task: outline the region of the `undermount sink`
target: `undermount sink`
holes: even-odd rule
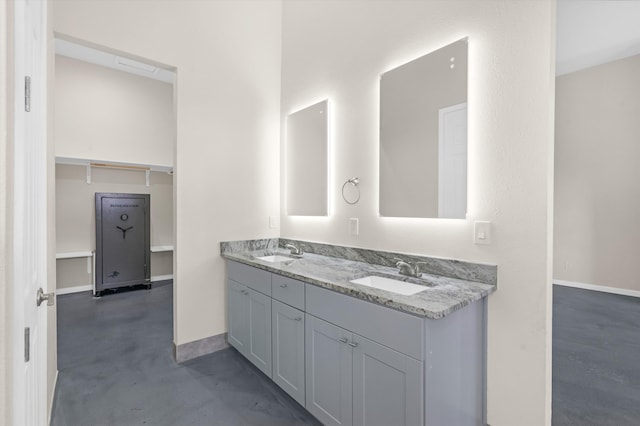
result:
[[[378,276],[367,276],[362,278],[351,280],[350,282],[391,292],[403,295],[413,295],[418,293],[427,289],[427,287],[425,286],[406,282],[389,278]]]
[[[270,256],[257,257],[256,259],[268,262],[273,262],[271,263],[290,261],[295,260],[292,258],[287,256],[279,255],[268,255]]]

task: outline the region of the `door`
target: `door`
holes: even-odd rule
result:
[[[37,306],[36,301],[39,288],[47,290],[47,114],[46,80],[47,76],[47,47],[46,2],[38,1],[16,0],[14,4],[15,34],[15,98],[14,111],[15,136],[13,164],[13,198],[11,214],[13,218],[13,235],[9,229],[8,236],[12,238],[13,266],[13,304],[14,308],[12,325],[13,345],[13,386],[12,391],[13,423],[17,425],[42,425],[47,423],[47,303]]]
[[[150,219],[150,194],[126,194],[96,193],[96,290],[141,284],[150,282],[150,245],[149,227]]]
[[[325,425],[352,425],[352,347],[348,345],[352,336],[350,332],[308,314],[305,317],[306,338],[305,345],[306,379],[306,409]]]
[[[242,354],[247,357],[247,345],[249,333],[249,293],[247,287],[232,280],[228,280],[228,342],[233,346]]]
[[[263,294],[248,288],[249,296],[249,336],[247,358],[265,374],[271,378],[272,374],[271,323],[271,298]]]
[[[423,376],[422,363],[410,357],[379,344],[354,334],[353,342],[355,346],[353,354],[353,412],[355,426],[410,426],[423,424]]]
[[[438,178],[438,218],[466,218],[467,200],[467,104],[463,103],[439,110],[439,155]]]
[[[294,399],[304,407],[305,399],[304,337],[305,329],[304,312],[273,299],[272,304],[272,336],[273,358],[273,380]]]

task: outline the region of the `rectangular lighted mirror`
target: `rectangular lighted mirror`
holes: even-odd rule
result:
[[[465,38],[384,73],[380,80],[380,215],[394,217],[444,218],[465,218],[467,206],[467,62],[468,40]]]
[[[288,115],[286,129],[286,194],[287,214],[301,216],[328,216],[328,101],[325,100]]]

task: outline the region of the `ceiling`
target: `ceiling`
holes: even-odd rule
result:
[[[561,75],[631,56],[640,54],[640,0],[557,0],[557,28],[556,75]],[[175,72],[164,68],[62,39],[56,39],[56,53],[65,56],[130,73],[170,83],[175,82]]]
[[[557,32],[556,75],[566,74],[571,72],[635,55],[640,53],[640,0],[557,0]]]
[[[149,78],[169,83],[174,83],[175,77],[174,72],[152,64],[143,62],[119,55],[58,38],[55,39],[55,48],[56,54],[80,60]]]

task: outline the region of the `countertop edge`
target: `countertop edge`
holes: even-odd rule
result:
[[[401,301],[395,300],[380,294],[368,294],[363,291],[356,292],[352,289],[333,282],[326,281],[297,273],[284,270],[274,265],[270,265],[262,262],[246,258],[247,253],[224,252],[220,254],[222,258],[233,261],[293,279],[322,288],[337,292],[348,296],[419,317],[437,320],[445,317],[488,296],[497,290],[497,286],[482,283],[468,282],[488,287],[485,289],[480,289],[472,296],[468,297],[454,305],[450,306],[445,309],[434,311],[428,310],[415,306],[409,305]]]

